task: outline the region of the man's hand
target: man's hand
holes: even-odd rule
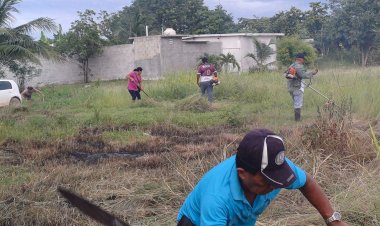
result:
[[[200,83],[198,82],[197,81],[197,86],[200,87]]]
[[[315,69],[312,73],[312,75],[316,75],[318,73],[318,69]]]

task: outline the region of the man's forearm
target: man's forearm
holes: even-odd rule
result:
[[[319,212],[324,219],[326,219],[332,215],[334,211],[334,210],[329,200],[326,195],[322,190],[321,188],[313,178],[309,175],[307,175],[307,180],[305,186],[299,189],[308,200]]]

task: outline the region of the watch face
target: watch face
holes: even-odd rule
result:
[[[327,219],[326,218],[326,223],[328,224],[334,221],[340,221],[341,219],[341,214],[338,212],[334,212],[332,216]]]
[[[341,214],[338,212],[334,212],[333,216],[334,218],[334,220],[341,220]]]

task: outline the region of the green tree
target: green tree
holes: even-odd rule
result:
[[[65,34],[63,34],[60,40],[56,42],[56,48],[63,54],[69,57],[75,58],[79,62],[82,69],[83,78],[85,83],[89,82],[90,69],[89,66],[89,58],[98,54],[102,53],[102,48],[104,44],[101,38],[100,33],[99,27],[94,18],[96,14],[93,10],[85,10],[84,13],[78,11],[79,19],[72,23],[70,30]]]
[[[313,2],[309,4],[311,9],[305,12],[306,18],[305,25],[307,29],[309,34],[313,37],[317,37],[320,36],[324,25],[326,23],[326,19],[328,16],[328,6],[319,2]]]
[[[160,35],[165,28],[172,28],[177,31],[177,34],[194,34],[217,33],[225,33],[234,32],[237,30],[231,15],[224,10],[221,5],[217,6],[214,10],[209,10],[204,4],[203,0],[170,0],[166,1],[150,0],[134,0],[131,6],[122,8],[124,9],[111,17],[112,23],[107,22],[109,26],[111,26],[112,35],[116,37],[115,39],[124,41],[126,43],[131,36],[140,36],[145,35],[145,26],[148,26],[150,35]]]
[[[270,46],[268,43],[268,45],[264,43],[260,42],[256,39],[254,38],[253,40],[256,51],[255,53],[250,53],[245,56],[245,57],[249,57],[253,59],[256,63],[258,70],[261,71],[266,70],[268,65],[272,63],[270,62],[266,62],[273,53],[274,55],[274,52]]]
[[[45,35],[43,31],[41,31],[40,36],[39,42],[45,45],[49,45],[50,44],[48,39]]]
[[[252,18],[254,19],[243,18],[239,18],[238,25],[237,23],[238,30],[239,32],[243,32],[262,33],[266,33],[271,32],[271,27],[270,18],[266,17],[259,18],[257,17]]]
[[[118,34],[120,31],[120,27],[122,26],[117,26],[117,20],[114,18],[118,18],[116,13],[113,13],[109,14],[108,12],[104,11],[100,11],[97,18],[99,22],[98,27],[100,31],[100,35],[106,39],[106,45],[115,45],[124,43],[118,38]]]
[[[282,33],[286,33],[284,34],[288,36],[297,35],[301,36],[304,35],[305,31],[303,31],[304,27],[305,14],[299,9],[295,7],[293,7],[288,11],[282,11],[270,19],[271,27],[271,32]]]
[[[237,28],[233,21],[233,17],[224,10],[222,6],[218,5],[219,6],[216,6],[215,10],[208,11],[205,15],[205,19],[201,21],[200,22],[197,26],[197,28],[194,32],[197,34],[221,34],[234,32],[238,29]]]
[[[366,66],[369,57],[371,53],[377,46],[377,42],[379,35],[380,23],[380,19],[379,15],[380,11],[380,2],[377,0],[335,0],[331,2],[330,0],[333,19],[332,21],[334,30],[335,42],[338,46],[342,44],[344,48],[349,49],[357,48],[360,52],[361,65]]]
[[[175,29],[177,33],[184,34],[191,33],[198,24],[207,13],[201,13],[208,9],[204,5],[203,0],[170,0],[166,1],[148,0],[135,0],[130,7],[125,7],[122,11],[118,13],[118,18],[114,18],[119,21],[123,26],[124,34],[128,33],[132,36],[140,36],[145,34],[145,26],[149,26],[149,33],[154,35],[161,34],[162,30],[169,27]]]
[[[56,30],[56,26],[52,19],[42,17],[16,27],[11,27],[11,23],[15,18],[14,14],[19,12],[15,6],[17,4],[21,2],[21,0],[1,0],[0,3],[0,77],[4,76],[6,68],[14,74],[19,83],[21,90],[25,81],[28,77],[38,75],[40,71],[37,66],[40,64],[39,56],[49,58],[56,56],[50,47],[34,40],[30,35],[31,32],[37,30],[51,32]]]
[[[311,9],[305,12],[306,16],[306,18],[305,25],[307,30],[310,37],[314,39],[314,43],[315,47],[319,50],[322,55],[325,55],[327,51],[325,47],[328,47],[331,42],[331,37],[329,40],[327,33],[328,26],[327,24],[330,18],[328,14],[328,8],[327,4],[323,4],[319,2],[313,2],[309,4]]]
[[[230,65],[232,65],[233,69],[237,67],[239,72],[240,70],[240,66],[236,60],[235,56],[233,54],[229,53],[225,54],[220,54],[219,57],[219,64],[221,68],[223,68],[225,73],[228,73],[230,70]]]

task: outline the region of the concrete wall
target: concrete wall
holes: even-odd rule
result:
[[[246,56],[248,54],[252,53],[256,53],[256,48],[254,42],[253,43],[253,37],[249,37],[245,37],[245,41],[243,45],[242,46],[242,55]],[[254,37],[256,39],[260,42],[265,44],[272,48],[273,51],[276,52],[276,45],[274,41],[276,40],[276,37],[268,35],[269,36],[258,36]],[[242,64],[244,68],[243,71],[249,71],[249,69],[257,65],[255,61],[251,58],[249,57],[245,57]],[[276,54],[277,53],[273,54],[264,62],[265,64],[270,63],[275,63],[276,61]],[[277,65],[273,64],[268,66],[269,69],[275,69]]]
[[[260,42],[267,44],[269,44],[273,38],[275,41],[277,36],[283,36],[283,34],[277,34],[267,33],[263,34],[243,33],[237,33],[235,34],[224,34],[202,35],[197,35],[191,36],[184,38],[187,40],[205,41],[214,42],[220,42],[222,47],[222,53],[226,54],[230,53],[234,55],[236,60],[239,64],[241,68],[241,72],[248,72],[250,68],[256,65],[255,61],[251,58],[244,57],[248,54],[256,52],[255,46],[253,42],[253,38],[255,38]],[[266,62],[276,62],[276,54],[273,54]],[[232,64],[229,64],[229,72],[236,72],[239,70],[237,68],[233,69]],[[276,49],[275,43],[269,46],[275,51]]]
[[[254,36],[261,42],[268,44],[274,38],[280,35],[272,34],[224,34],[222,35],[198,35],[189,37],[180,35],[168,36],[149,36],[135,37],[133,44],[129,44],[105,47],[101,55],[94,57],[89,60],[90,74],[89,81],[104,80],[124,79],[126,75],[136,67],[140,66],[144,69],[143,74],[143,79],[160,79],[164,74],[187,70],[196,70],[197,63],[197,59],[206,53],[217,55],[221,53],[226,54],[230,53],[234,55],[243,72],[248,71],[254,64],[254,60],[244,57],[249,53],[255,53],[255,47],[252,40]],[[39,86],[43,86],[49,84],[61,84],[78,83],[83,82],[83,75],[79,63],[74,60],[69,60],[62,62],[54,62],[42,59],[41,75],[30,80],[26,81],[26,85]],[[270,62],[275,61],[276,56],[274,53],[268,61]],[[233,69],[230,64],[230,70],[237,72],[237,68]],[[13,79],[13,75],[8,75],[7,78]],[[276,46],[270,45],[275,50]]]
[[[74,60],[68,59],[66,61],[56,62],[43,59],[40,59],[41,64],[42,65],[38,67],[42,70],[40,76],[34,77],[32,79],[28,79],[25,83],[26,86],[42,86],[50,84],[69,84],[81,82],[83,81],[83,77],[81,74],[81,68]],[[16,80],[12,74],[8,72],[6,78]]]
[[[91,70],[90,73],[91,74],[90,79],[91,81],[98,80],[109,80],[120,79],[125,78],[128,73],[135,67],[134,62],[133,46],[130,44],[123,45],[117,45],[103,48],[103,53],[99,56],[94,57],[89,60],[89,66]]]
[[[272,36],[269,34],[267,35],[263,34],[262,34],[259,36],[254,37],[260,42],[264,43],[270,47],[271,47],[274,53],[265,61],[266,64],[270,63],[272,63],[268,65],[269,70],[270,69],[276,69],[277,67],[277,65],[275,64],[277,60],[276,58],[277,56],[276,52],[277,52],[276,42],[277,38],[276,36]]]
[[[157,79],[162,76],[161,71],[161,67],[160,44],[161,36],[144,36],[140,37],[135,37],[133,44],[134,68],[139,66],[143,68],[143,79]]]
[[[175,37],[162,37],[161,42],[161,64],[162,74],[170,73],[187,70],[193,70],[195,71],[199,62],[199,57],[204,55],[206,53],[211,54],[215,54],[219,55],[221,52],[221,43],[201,42],[183,42],[181,38]]]
[[[194,40],[199,41],[204,41],[208,43],[208,44],[213,43],[219,43],[221,47],[221,52],[215,54],[219,55],[221,53],[226,54],[230,53],[234,55],[236,60],[239,64],[240,66],[242,65],[241,46],[241,38],[238,36],[225,36],[219,35],[221,36],[214,35],[210,36],[204,35],[199,35],[194,38]],[[231,71],[229,72],[237,72],[238,70],[237,68],[233,69],[234,68],[230,67]]]
[[[90,81],[105,80],[111,80],[125,78],[128,72],[132,71],[135,66],[134,61],[133,47],[130,43],[125,45],[120,45],[108,47],[105,47],[102,54],[89,60],[90,74],[89,79]],[[40,59],[41,63],[41,75],[30,80],[26,81],[26,86],[43,86],[49,84],[65,84],[80,83],[84,81],[81,66],[78,62],[72,59],[67,59],[67,61],[56,62],[44,59]],[[7,78],[15,80],[12,74],[8,74]]]

